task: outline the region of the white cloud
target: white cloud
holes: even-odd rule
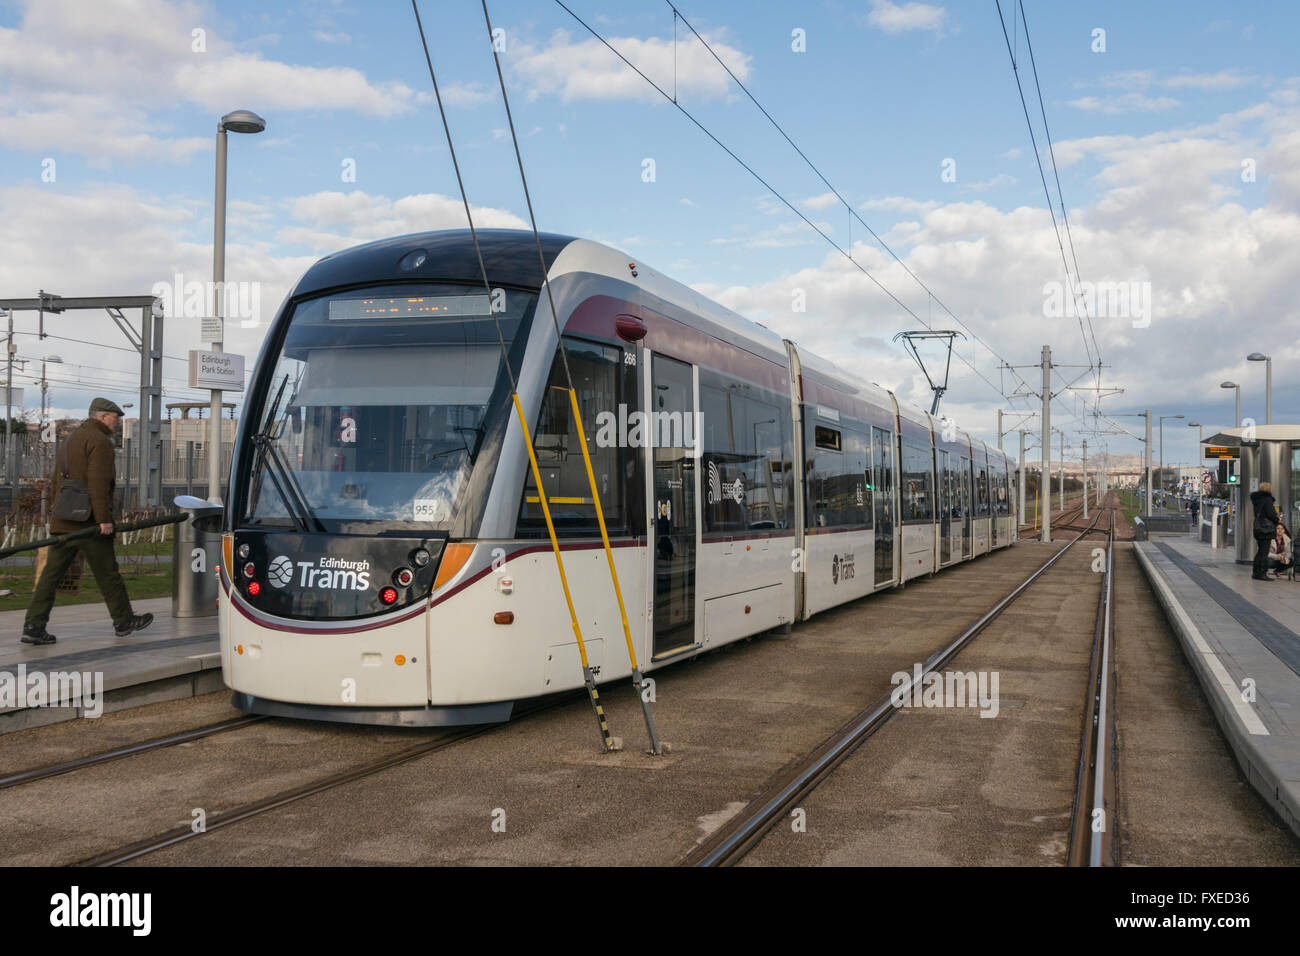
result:
[[[1204,91],[1230,89],[1252,84],[1258,81],[1257,77],[1242,73],[1234,68],[1213,73],[1185,73],[1169,77],[1161,81],[1162,86],[1173,89],[1191,88]]]
[[[1092,325],[1108,368],[1103,378],[1127,388],[1123,397],[1103,401],[1103,408],[1166,406],[1176,395],[1179,408],[1216,427],[1231,416],[1231,403],[1219,400],[1218,382],[1247,375],[1241,334],[1263,334],[1275,352],[1300,363],[1300,306],[1293,294],[1300,223],[1300,106],[1272,101],[1231,114],[1194,131],[1166,130],[1143,136],[1111,136],[1057,142],[1058,156],[1090,157],[1098,163],[1099,198],[1069,211],[1075,245],[1085,281],[1151,282],[1153,309],[1150,328],[1135,328],[1131,318],[1095,317]],[[1002,209],[984,202],[933,203],[885,196],[862,204],[874,226],[927,284],[981,337],[1011,362],[1036,362],[1040,345],[1051,342],[1057,362],[1085,361],[1077,319],[1044,317],[1044,284],[1063,281],[1061,258],[1047,211],[1037,205]],[[840,254],[828,249],[819,263],[751,286],[715,284],[696,288],[810,349],[889,387],[916,404],[927,402],[928,390],[900,349],[887,343],[895,331],[920,327]],[[854,258],[935,328],[955,325],[937,306],[931,314],[926,294],[881,249],[863,241],[854,247]],[[943,405],[964,426],[993,432],[997,394],[954,358],[951,389]],[[958,347],[995,383],[1000,381],[996,360],[973,342]],[[1300,384],[1276,382],[1274,399],[1281,408],[1300,406]],[[1259,159],[1260,183],[1243,184],[1238,176],[1243,155]],[[794,288],[806,290],[808,312],[795,314],[789,306]]]
[[[257,52],[244,50],[218,32],[218,19],[206,6],[181,0],[98,0],[91,16],[78,0],[43,0],[26,4],[18,27],[0,29],[0,145],[33,151],[71,150],[96,157],[182,161],[202,147],[199,138],[179,137],[151,113],[174,110],[178,103],[200,106],[216,116],[240,102],[255,102],[261,110],[343,110],[388,117],[409,110],[421,97],[400,81],[373,81],[360,71],[349,67],[308,67],[266,58]],[[194,51],[194,30],[203,30],[204,51]]]
[[[453,107],[472,107],[481,105],[486,103],[494,98],[495,93],[482,84],[476,83],[453,83],[439,87],[445,105]]]
[[[946,20],[946,10],[942,7],[922,3],[912,2],[897,4],[884,0],[873,0],[872,8],[867,17],[868,24],[885,32],[891,34],[914,30],[931,30],[937,33],[941,32]]]
[[[827,192],[816,196],[810,197],[796,201],[796,205],[806,209],[817,210],[827,209],[840,203],[839,199],[834,192]]]
[[[468,228],[461,199],[435,194],[416,194],[393,199],[385,196],[368,194],[359,190],[351,192],[326,191],[294,198],[287,204],[294,223],[280,228],[276,237],[282,241],[306,245],[321,252],[332,252],[360,242],[417,232],[454,228]],[[529,229],[526,221],[510,212],[490,207],[476,207],[471,204],[475,227]]]
[[[1098,97],[1090,96],[1068,101],[1069,105],[1081,110],[1111,114],[1134,112],[1157,112],[1169,110],[1181,105],[1179,100],[1166,96],[1152,97],[1139,93],[1131,92],[1115,96]]]
[[[1007,174],[998,174],[988,180],[972,183],[959,183],[960,187],[968,191],[985,191],[1003,186],[1012,185],[1018,182],[1016,178]]]
[[[322,30],[317,30],[312,33],[316,39],[324,43],[337,45],[338,44],[351,44],[351,36],[344,32],[337,32],[333,33]]]
[[[631,99],[652,102],[662,101],[662,97],[601,42],[593,38],[575,41],[567,31],[557,29],[546,46],[516,45],[508,61],[511,67],[527,80],[531,98],[543,94],[558,94],[565,100],[594,99]],[[676,89],[679,97],[716,98],[728,95],[731,81],[726,72],[694,36],[689,36],[676,42]],[[660,87],[671,93],[674,85],[674,44],[671,38],[610,37],[609,43]],[[705,35],[711,47],[742,81],[749,79],[751,57],[717,37]]]

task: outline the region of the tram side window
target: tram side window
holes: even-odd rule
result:
[[[978,467],[976,473],[976,508],[975,513],[977,517],[988,517],[990,513],[989,488],[989,473],[987,467]]]
[[[567,352],[593,472],[608,530],[611,535],[634,533],[635,519],[628,517],[637,509],[628,506],[629,488],[635,497],[636,450],[620,440],[608,441],[611,425],[617,432],[619,404],[634,408],[635,374],[623,365],[622,349],[566,339]],[[533,430],[534,450],[557,535],[586,535],[598,533],[591,487],[586,470],[562,361],[557,353]],[[531,468],[525,478],[518,528],[520,537],[546,535],[546,526]]]
[[[703,515],[705,533],[762,531],[788,527],[789,517],[789,467],[784,450],[788,441],[788,410],[784,416],[777,404],[764,400],[765,394],[747,384],[702,368],[701,377]]]
[[[843,426],[835,428],[810,422],[807,430],[812,440],[811,456],[806,476],[806,524],[809,529],[872,527],[871,481],[869,475],[869,440],[867,435]]]
[[[902,474],[901,499],[902,519],[904,523],[924,522],[933,520],[932,471],[932,449],[904,440],[902,444]]]
[[[1005,462],[998,467],[996,472],[998,487],[996,508],[998,516],[1006,516],[1010,514],[1009,501],[1009,482]]]

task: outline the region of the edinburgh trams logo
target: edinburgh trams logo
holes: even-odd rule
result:
[[[733,482],[723,482],[719,471],[715,462],[711,461],[708,464],[708,504],[715,504],[728,500],[743,504],[745,496],[745,488],[742,476],[738,476]]]
[[[337,590],[366,590],[370,588],[370,564],[368,560],[354,561],[329,557],[320,557],[316,562],[308,561],[293,562],[289,557],[281,555],[273,558],[268,567],[268,579],[272,586],[283,589],[295,580],[295,566],[300,572],[296,583],[298,587]]]
[[[837,584],[842,580],[849,580],[855,577],[855,553],[847,553],[842,556],[837,554],[833,556],[831,569],[832,583]]]

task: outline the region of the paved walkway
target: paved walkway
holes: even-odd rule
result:
[[[59,638],[56,644],[36,647],[19,642],[25,611],[0,611],[0,733],[84,715],[98,705],[24,707],[4,685],[22,675],[76,672],[97,674],[105,711],[217,690],[221,685],[216,617],[176,619],[171,616],[171,598],[133,601],[136,613],[153,613],[156,619],[147,629],[125,638],[117,638],[103,603],[56,606],[47,628]]]
[[[1186,534],[1153,534],[1150,541],[1134,543],[1135,551],[1199,679],[1227,739],[1245,775],[1296,834],[1300,832],[1300,581],[1253,581],[1249,564],[1237,564],[1234,549],[1214,549]]]

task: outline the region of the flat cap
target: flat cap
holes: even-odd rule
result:
[[[124,415],[123,411],[120,407],[110,400],[102,397],[96,397],[91,403],[89,409],[89,414],[93,416],[95,413],[110,412],[119,415]]]

